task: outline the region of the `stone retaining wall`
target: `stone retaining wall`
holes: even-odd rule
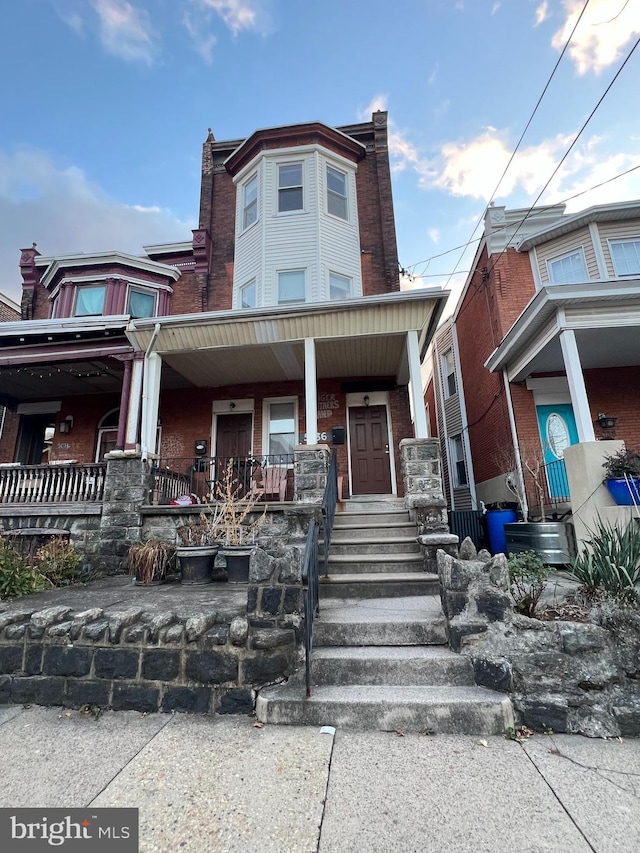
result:
[[[611,608],[607,619],[600,613],[601,624],[532,619],[516,613],[510,591],[506,558],[502,555],[490,556],[486,551],[477,555],[469,539],[464,541],[458,558],[440,551],[437,556],[443,607],[448,624],[449,642],[452,648],[471,658],[474,669],[476,684],[510,694],[518,722],[536,730],[577,733],[598,737],[640,735],[640,613]]]

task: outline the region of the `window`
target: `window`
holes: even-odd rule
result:
[[[256,222],[258,217],[257,199],[258,189],[258,180],[257,175],[253,175],[243,186],[243,212],[242,229],[246,229]]]
[[[327,208],[329,213],[346,220],[347,216],[347,178],[346,174],[330,166],[327,166]]]
[[[352,294],[352,279],[336,273],[330,272],[329,276],[330,296],[330,300],[342,300],[351,298]]]
[[[305,274],[304,270],[278,272],[278,304],[285,304],[305,302]]]
[[[442,356],[442,366],[443,380],[446,398],[450,397],[456,393],[456,385],[455,370],[452,350],[448,349]]]
[[[85,286],[77,288],[76,297],[76,302],[74,316],[85,316],[102,315],[104,306],[105,294],[105,285],[97,286]]]
[[[636,275],[640,274],[640,239],[635,240],[630,240],[611,242],[610,247],[615,272],[616,276]]]
[[[269,455],[292,454],[296,439],[296,406],[294,400],[279,402],[268,402],[268,416],[267,420],[268,426],[268,438],[267,443]]]
[[[255,279],[240,287],[240,307],[244,309],[255,308],[256,306],[256,284]]]
[[[464,451],[461,433],[450,438],[451,459],[454,487],[462,487],[468,484],[464,459]]]
[[[583,254],[581,250],[570,254],[548,261],[549,276],[551,283],[563,284],[568,283],[579,283],[587,280],[587,273]]]
[[[156,299],[155,294],[146,291],[134,289],[129,289],[127,312],[133,319],[138,318],[153,317],[155,314],[155,309]]]
[[[278,165],[278,213],[287,212],[303,210],[302,163]]]

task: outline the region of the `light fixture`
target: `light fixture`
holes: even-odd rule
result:
[[[368,407],[370,403],[370,399],[369,395],[365,395],[364,398],[364,403],[365,407]]]
[[[59,427],[59,432],[65,434],[70,433],[72,429],[74,420],[72,415],[67,415],[65,419],[60,422]]]
[[[236,407],[236,403],[232,401],[229,404],[230,409],[235,409]]]
[[[613,429],[615,426],[618,417],[609,416],[604,413],[599,413],[597,417],[597,422],[599,426],[603,429]]]

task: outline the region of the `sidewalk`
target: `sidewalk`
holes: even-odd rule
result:
[[[256,851],[263,853],[431,852],[560,851],[564,853],[636,851],[640,849],[640,741],[595,741],[579,737],[535,735],[522,745],[505,739],[339,731],[333,736],[315,728],[255,727],[251,718],[107,712],[98,718],[53,708],[0,706],[0,807],[139,807],[141,853]]]

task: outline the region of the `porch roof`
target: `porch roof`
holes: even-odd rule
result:
[[[640,324],[640,278],[565,285],[550,285],[541,289],[529,303],[484,365],[492,372],[506,367],[510,381],[520,381],[535,373],[564,372],[565,368],[560,342],[560,332],[571,329],[575,332],[582,368],[586,369],[638,365],[640,361],[638,346],[638,328]]]
[[[449,292],[434,288],[394,293],[337,302],[206,313],[135,320],[128,324],[126,334],[135,349],[145,351],[149,348],[161,355],[164,362],[196,386],[210,386],[246,382],[284,381],[304,378],[304,339],[313,338],[316,344],[316,371],[319,378],[351,376],[393,376],[403,383],[409,380],[405,348],[407,331],[418,331],[421,358],[434,332]]]

